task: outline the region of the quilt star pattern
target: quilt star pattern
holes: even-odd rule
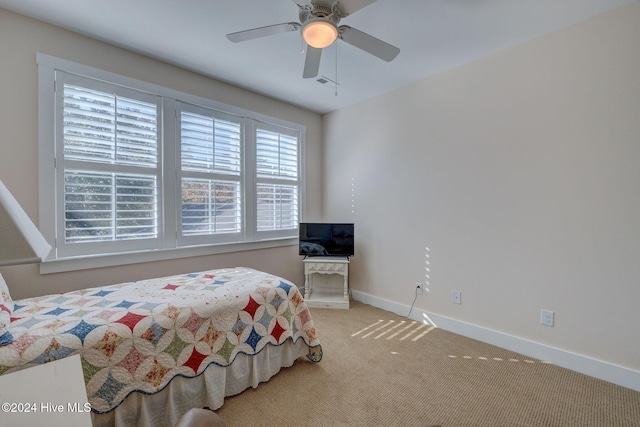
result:
[[[94,413],[112,412],[131,392],[158,393],[176,376],[193,377],[199,375],[210,365],[229,366],[239,354],[256,355],[268,345],[277,346],[289,340],[302,340],[309,348],[309,359],[318,363],[322,356],[322,349],[308,308],[298,288],[289,281],[263,272],[242,268],[223,269],[88,289],[15,301],[10,326],[14,342],[0,347],[0,375],[80,353],[89,402]]]

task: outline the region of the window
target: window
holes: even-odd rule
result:
[[[158,97],[56,71],[56,111],[60,112],[56,118],[56,165],[55,178],[60,184],[55,187],[58,195],[55,210],[58,214],[56,242],[59,257],[72,256],[89,253],[110,253],[120,251],[158,248],[160,232],[159,201],[159,141],[158,120],[160,105]]]
[[[180,109],[180,177],[181,205],[180,219],[182,241],[195,243],[209,240],[209,236],[217,235],[216,241],[231,241],[240,239],[243,227],[243,208],[242,204],[243,194],[241,182],[242,174],[242,156],[241,147],[243,122],[241,118],[202,108],[181,104]]]
[[[256,170],[257,192],[257,231],[265,233],[283,230],[298,229],[298,213],[299,199],[298,195],[299,183],[299,160],[297,136],[271,126],[260,124],[256,130]]]
[[[46,272],[249,249],[296,243],[303,185],[302,162],[304,127],[193,96],[44,55],[38,54],[40,89],[40,188],[41,230],[55,248],[47,263],[40,269]],[[77,262],[88,257],[91,261]]]

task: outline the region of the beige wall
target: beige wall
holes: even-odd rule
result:
[[[321,116],[179,68],[4,10],[0,8],[0,178],[35,222],[38,223],[38,181],[37,76],[36,53],[39,52],[207,98],[220,102],[301,124],[307,127],[306,150],[307,184],[306,209],[309,220],[320,220],[321,204]],[[300,285],[303,281],[302,265],[295,246],[281,248],[249,251],[238,253],[55,274],[40,275],[37,265],[3,267],[0,271],[5,278],[14,299],[99,285],[219,267],[246,266],[262,269],[285,277]]]
[[[351,264],[350,283],[354,291],[408,306],[413,302],[415,283],[429,281],[428,292],[416,299],[416,309],[640,372],[640,336],[638,331],[640,287],[640,3],[635,3],[569,28],[498,53],[324,117],[324,218],[328,220],[353,220],[356,224],[356,255]],[[555,328],[539,324],[541,308],[555,311]],[[462,290],[462,305],[451,303],[451,290]],[[426,277],[427,254],[430,261],[430,278]]]

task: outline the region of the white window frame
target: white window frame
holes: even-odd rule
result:
[[[256,227],[255,196],[255,123],[264,123],[299,134],[298,222],[304,217],[305,194],[305,126],[224,104],[211,100],[47,55],[38,52],[36,60],[38,65],[39,99],[39,207],[40,229],[47,240],[54,248],[46,261],[39,266],[42,274],[189,257],[293,245],[297,244],[297,229],[271,233],[257,233]],[[60,154],[56,153],[55,94],[55,74],[56,70],[144,92],[161,97],[160,122],[161,143],[159,150],[160,163],[158,168],[161,172],[159,188],[163,191],[159,194],[161,214],[159,224],[161,228],[159,245],[152,247],[140,248],[123,243],[127,252],[98,253],[83,255],[77,253],[65,254],[56,250],[56,235],[62,213],[56,210],[56,194],[61,190],[55,174],[60,170],[55,166]],[[178,114],[180,103],[189,104],[219,111],[223,114],[241,117],[244,122],[241,185],[243,189],[243,229],[240,237],[207,240],[183,238],[180,234],[181,205],[180,186],[180,153],[177,139],[179,123]]]

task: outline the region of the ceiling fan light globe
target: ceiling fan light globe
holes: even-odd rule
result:
[[[338,29],[333,23],[323,20],[311,20],[304,25],[301,31],[304,41],[310,46],[316,48],[324,48],[332,44],[338,38]]]

